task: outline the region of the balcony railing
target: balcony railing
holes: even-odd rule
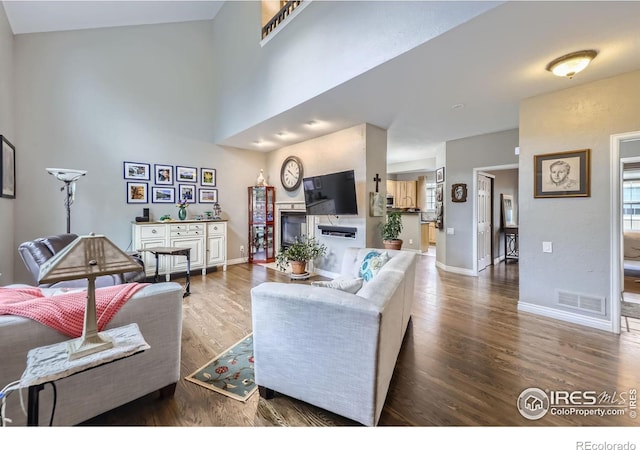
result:
[[[283,21],[301,4],[303,0],[297,0],[293,1],[288,1],[279,11],[262,29],[262,40],[269,34],[276,29],[277,26]]]

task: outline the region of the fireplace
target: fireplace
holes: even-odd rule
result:
[[[280,216],[280,246],[284,248],[288,247],[295,241],[296,237],[301,237],[306,234],[307,225],[306,224],[306,211],[281,211]]]

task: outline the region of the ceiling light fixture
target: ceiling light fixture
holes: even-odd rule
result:
[[[562,56],[552,61],[546,66],[546,70],[551,71],[554,75],[571,79],[576,74],[584,70],[597,55],[599,53],[594,50],[582,50]]]

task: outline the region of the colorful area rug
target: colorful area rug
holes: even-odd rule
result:
[[[247,400],[257,389],[254,379],[253,335],[249,334],[211,361],[185,378],[186,380],[243,402]]]

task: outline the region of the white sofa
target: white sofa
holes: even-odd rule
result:
[[[149,285],[136,292],[121,308],[107,325],[106,329],[137,323],[145,340],[151,347],[145,352],[56,381],[57,398],[53,425],[60,426],[74,425],[158,390],[164,395],[172,395],[180,376],[180,360],[182,325],[182,308],[183,290],[181,285],[170,282]],[[25,369],[27,353],[30,349],[69,340],[68,336],[31,319],[9,315],[0,315],[0,389],[21,377]],[[26,418],[20,406],[19,391],[13,391],[7,398],[6,414],[12,421],[11,425],[26,425]],[[39,425],[48,425],[52,409],[53,389],[48,384],[39,394]],[[27,405],[27,389],[23,389],[24,404]]]
[[[336,289],[297,283],[264,283],[252,289],[252,314],[256,383],[261,389],[261,394],[268,398],[273,391],[301,400],[368,426],[377,426],[411,313],[415,280],[415,252],[350,248],[345,253],[341,270],[341,277],[358,278],[361,264],[369,251],[387,252],[390,258],[373,278],[354,294]]]

